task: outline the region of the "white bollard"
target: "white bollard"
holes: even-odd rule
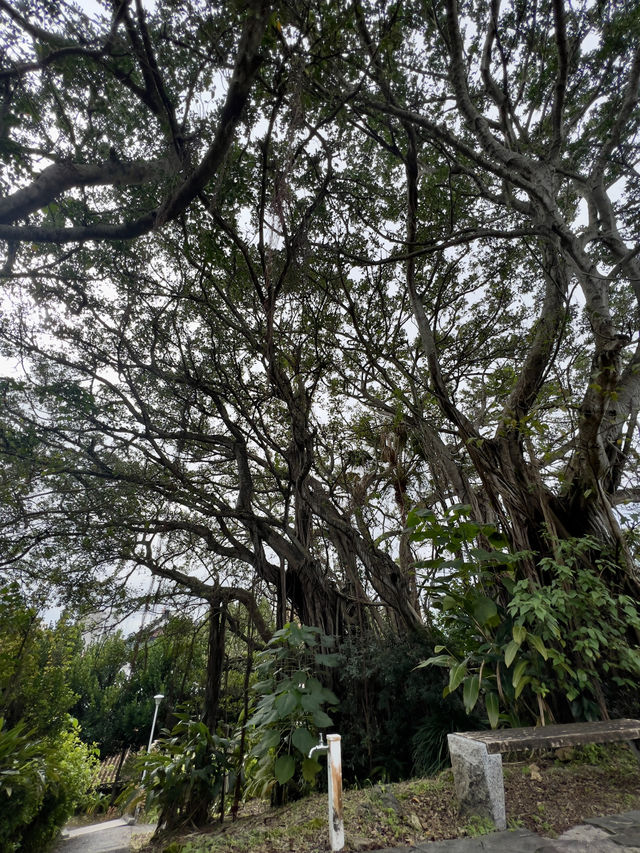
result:
[[[341,736],[336,734],[331,734],[327,736],[328,756],[328,789],[329,811],[329,830],[331,851],[341,851],[344,847],[344,833],[342,787],[341,744]]]

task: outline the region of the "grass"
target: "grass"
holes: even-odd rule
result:
[[[551,837],[592,816],[640,809],[640,768],[627,747],[615,745],[610,747],[576,752],[570,762],[555,761],[552,755],[528,757],[527,761],[505,764],[505,792],[508,824],[510,828],[524,827]],[[431,778],[418,778],[398,783],[373,785],[344,792],[345,853],[414,844],[423,841],[485,834],[494,829],[485,818],[459,819],[451,770]],[[186,831],[144,846],[138,842],[138,849],[156,853],[319,853],[328,851],[327,794],[317,794],[275,810],[256,800],[246,804],[236,822],[217,823],[198,831]]]

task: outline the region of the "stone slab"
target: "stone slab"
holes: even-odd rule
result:
[[[509,752],[532,748],[538,749],[553,748],[591,743],[601,743],[640,740],[640,720],[632,719],[620,719],[611,721],[602,721],[533,727],[457,733],[459,737],[467,738],[484,743],[487,747],[489,753]]]
[[[586,818],[583,823],[602,828],[610,833],[616,833],[634,825],[640,826],[640,810],[635,810],[617,815],[609,816]]]
[[[627,851],[634,850],[640,851],[640,826],[635,826],[622,831],[611,837],[611,841],[615,843],[616,847],[616,853],[620,853],[621,848]]]
[[[535,853],[541,842],[540,837],[526,829],[499,832],[477,837],[471,837],[431,842],[421,842],[410,848],[404,847],[386,848],[373,853],[483,853],[491,851],[491,853]]]
[[[616,842],[614,837],[607,831],[594,825],[583,824],[572,828],[563,833],[556,839],[540,848],[540,853],[552,853],[552,851],[562,851],[562,853],[621,853],[620,847]]]
[[[432,842],[421,842],[411,847],[386,848],[371,853],[640,853],[640,810],[602,818],[591,818],[586,822],[568,830],[556,839],[542,837],[526,829],[522,829],[492,833],[487,835]]]
[[[502,764],[501,756],[489,754],[485,744],[456,734],[448,734],[448,743],[460,816],[464,818],[476,815],[490,818],[499,830],[506,830],[506,818]]]

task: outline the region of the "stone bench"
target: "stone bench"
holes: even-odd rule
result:
[[[639,756],[635,741],[640,741],[640,720],[620,719],[619,720],[498,730],[456,733],[448,735],[448,744],[461,816],[477,815],[491,818],[498,829],[506,829],[506,817],[501,753],[528,749],[548,749],[588,744],[628,741]]]

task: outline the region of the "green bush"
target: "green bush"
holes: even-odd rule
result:
[[[142,776],[141,789],[128,789],[119,800],[133,806],[145,799],[147,810],[159,808],[158,829],[167,831],[188,824],[198,826],[206,824],[215,808],[219,805],[230,768],[229,757],[231,745],[228,740],[211,733],[204,723],[179,715],[179,720],[170,733],[163,732],[152,751],[141,755],[136,761],[136,769]]]
[[[336,716],[337,731],[342,735],[344,777],[350,783],[360,783],[366,780],[397,781],[418,773],[426,775],[436,771],[447,764],[446,733],[471,728],[458,696],[443,698],[444,674],[434,669],[426,678],[424,671],[416,671],[415,667],[427,655],[432,654],[434,638],[427,635],[399,636],[391,631],[383,636],[372,634],[352,637],[341,644],[342,663],[337,672],[336,692],[342,697]]]
[[[0,586],[0,714],[9,728],[22,722],[39,737],[54,737],[67,726],[68,714],[77,697],[69,684],[69,672],[72,661],[81,647],[79,628],[62,617],[54,627],[46,626],[35,608],[30,606],[16,584]]]
[[[82,803],[94,781],[97,762],[95,751],[80,740],[78,723],[69,717],[67,728],[51,738],[37,738],[21,722],[10,729],[4,729],[4,721],[0,720],[0,850],[7,853],[19,850],[28,853],[41,851]]]
[[[594,537],[553,541],[554,556],[507,552],[507,542],[492,526],[471,521],[469,506],[452,507],[442,522],[429,511],[420,509],[409,514],[413,542],[432,541],[444,552],[423,565],[448,572],[446,578],[431,587],[435,608],[440,612],[438,624],[446,640],[420,666],[437,666],[449,670],[445,696],[460,689],[467,712],[483,707],[492,728],[504,721],[513,726],[565,716],[576,719],[597,719],[603,711],[606,685],[612,697],[634,689],[640,676],[640,611],[635,600],[616,589],[620,568]],[[523,556],[536,559],[539,580],[519,576],[518,563]],[[474,543],[481,538],[495,550],[487,551]]]
[[[274,634],[267,647],[258,657],[257,673],[260,680],[253,687],[259,697],[255,713],[249,721],[249,726],[255,727],[258,741],[251,752],[257,763],[251,768],[249,791],[260,796],[271,794],[272,804],[276,805],[306,793],[313,784],[322,767],[316,759],[308,757],[309,752],[319,741],[318,731],[332,725],[332,720],[325,710],[325,705],[338,705],[338,700],[334,693],[322,684],[318,677],[324,668],[336,666],[340,657],[331,651],[335,643],[333,638],[323,635],[318,628],[289,623]]]
[[[22,722],[8,730],[4,726],[4,719],[0,718],[0,850],[10,853],[18,849],[24,828],[28,826],[37,814],[43,799],[46,785],[45,758],[42,741],[35,739]]]

